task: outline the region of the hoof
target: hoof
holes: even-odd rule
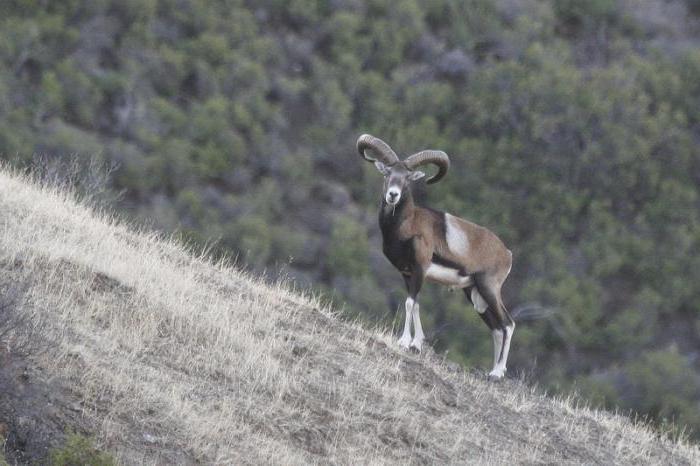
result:
[[[422,350],[422,346],[423,342],[424,341],[415,339],[411,342],[410,346],[410,350],[414,353],[420,354]]]
[[[490,381],[497,381],[503,379],[505,374],[505,369],[493,369],[488,375],[487,379]]]
[[[409,349],[411,342],[410,343],[410,338],[400,338],[398,341],[399,347],[405,350]]]

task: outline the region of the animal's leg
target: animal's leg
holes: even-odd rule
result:
[[[408,308],[409,298],[412,302],[411,309],[411,316],[414,328],[414,336],[409,347],[417,352],[421,352],[422,348],[422,344],[425,338],[420,320],[419,309],[420,307],[417,301],[417,297],[422,285],[424,277],[423,267],[416,265],[409,278],[407,276],[406,283],[409,294],[407,301],[406,311],[409,312],[409,306]]]
[[[464,292],[468,299],[474,306],[477,312],[484,322],[492,332],[494,351],[494,367],[495,367],[499,358],[502,344],[501,340],[502,336],[498,319],[497,317],[481,295],[476,287],[466,288],[465,287]]]
[[[411,275],[403,275],[406,288],[409,295],[405,302],[405,317],[403,333],[398,342],[400,347],[403,349],[408,349],[412,340],[411,331],[411,325],[413,321],[413,308],[415,301],[414,297],[410,293],[412,277]]]
[[[413,312],[414,300],[410,296],[406,299],[405,306],[405,321],[404,326],[403,333],[401,337],[398,342],[400,347],[404,349],[408,349],[410,345],[411,341],[411,336],[410,329],[411,323],[413,316]]]
[[[477,287],[474,286],[463,289],[464,293],[468,300],[474,307],[478,314],[491,331],[499,325],[496,317],[493,313],[484,299],[479,293]]]
[[[482,276],[477,278],[477,284],[478,292],[483,298],[488,306],[489,317],[492,322],[491,328],[494,346],[494,366],[492,370],[489,374],[490,377],[501,378],[505,375],[507,360],[511,339],[516,325],[503,304],[500,292],[500,283],[487,277]]]
[[[514,332],[515,328],[515,323],[511,321],[511,323],[507,324],[505,328],[505,337],[501,333],[501,338],[505,339],[502,343],[502,350],[500,360],[495,366],[492,372],[494,377],[502,377],[506,373],[507,367],[506,367],[509,351],[512,336]]]
[[[422,327],[419,314],[419,305],[416,301],[413,306],[413,322],[415,330],[415,334],[413,340],[411,341],[410,348],[415,350],[420,353],[422,350],[422,344],[425,338]]]

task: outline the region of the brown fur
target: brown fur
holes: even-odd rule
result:
[[[475,279],[475,285],[489,306],[489,312],[495,314],[484,320],[491,329],[501,329],[514,323],[502,300],[501,288],[511,270],[512,262],[512,253],[494,233],[482,226],[458,217],[452,216],[465,236],[469,247],[464,251],[454,251],[450,249],[447,240],[447,219],[445,213],[415,205],[408,182],[402,182],[402,205],[393,238],[384,238],[384,241],[401,241],[412,240],[414,253],[413,262],[415,266],[412,272],[400,271],[406,276],[410,295],[417,295],[426,277],[426,272],[436,254],[447,260],[463,267],[464,271]],[[406,177],[402,169],[396,170],[385,182],[385,192],[391,177]],[[382,202],[383,215],[392,215],[392,207]]]
[[[502,284],[509,273],[512,265],[512,254],[495,234],[486,228],[472,222],[453,216],[458,222],[466,237],[469,246],[467,251],[458,252],[450,250],[446,240],[446,227],[443,213],[415,205],[408,191],[405,191],[406,201],[405,212],[398,229],[398,240],[414,239],[416,260],[425,270],[430,264],[434,253],[463,266],[469,274],[485,274]]]

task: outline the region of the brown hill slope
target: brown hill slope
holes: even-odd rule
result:
[[[698,464],[700,453],[696,447],[672,441],[623,417],[579,407],[535,393],[518,381],[490,384],[480,374],[466,373],[447,364],[434,354],[415,356],[400,352],[388,333],[342,322],[313,300],[283,288],[268,286],[229,266],[195,256],[173,240],[138,232],[78,204],[67,194],[44,189],[8,172],[0,172],[0,285],[3,291],[23,290],[12,308],[20,324],[4,336],[2,353],[4,390],[0,397],[0,422],[7,426],[9,457],[22,461],[40,457],[66,426],[95,434],[99,444],[128,464],[163,464],[200,462],[211,464],[270,463],[298,464],[319,463],[585,463],[624,464],[653,463]],[[28,324],[35,352],[20,358],[14,350]]]

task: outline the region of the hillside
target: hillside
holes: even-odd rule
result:
[[[66,428],[95,434],[100,446],[118,456],[125,464],[242,463],[500,463],[697,464],[700,458],[698,447],[674,442],[621,416],[579,407],[569,401],[549,398],[515,380],[489,384],[480,370],[467,372],[431,352],[419,357],[398,351],[390,332],[341,320],[314,300],[281,286],[271,286],[224,263],[212,263],[204,254],[194,254],[174,240],[134,229],[76,202],[68,193],[41,187],[9,171],[0,172],[0,283],[5,301],[3,318],[16,324],[3,334],[0,403],[0,422],[8,428],[6,451],[11,461],[41,460],[49,445],[58,443]]]
[[[417,190],[418,201],[489,227],[514,253],[514,268],[504,287],[505,302],[519,317],[509,368],[564,396],[575,390],[596,406],[640,412],[662,427],[675,422],[700,441],[700,148],[700,0],[207,0],[0,1],[0,158],[16,167],[35,166],[53,176],[65,166],[99,164],[115,168],[108,186],[115,211],[164,234],[176,232],[200,248],[210,244],[214,254],[236,257],[256,274],[288,277],[298,286],[330,297],[347,315],[375,326],[397,325],[405,296],[402,280],[383,256],[376,218],[381,178],[371,165],[362,163],[353,148],[358,135],[366,132],[383,138],[403,156],[428,147],[448,152],[453,166],[441,183]],[[437,352],[466,367],[487,365],[492,353],[487,328],[459,294],[428,285],[421,293],[426,332]]]

